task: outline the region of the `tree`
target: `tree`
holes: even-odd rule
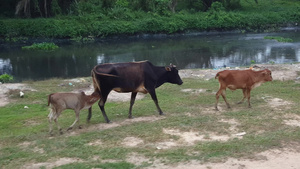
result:
[[[169,7],[173,14],[174,12],[175,14],[175,9],[177,5],[178,1],[179,0],[171,0],[169,3]]]
[[[23,0],[19,1],[16,7],[16,10],[15,15],[23,15],[24,13],[25,17],[31,17],[30,2],[30,0]]]
[[[36,16],[35,17],[36,8],[41,17],[47,17],[45,18],[52,16],[51,10],[51,6],[52,0],[38,0],[34,1],[28,0],[20,0],[17,5],[16,8],[15,15],[24,16],[29,18],[33,16],[32,15],[33,13],[35,18]]]

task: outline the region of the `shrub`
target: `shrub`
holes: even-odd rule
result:
[[[273,40],[273,39],[278,41],[279,42],[293,42],[293,40],[289,38],[277,37],[266,36],[265,38],[264,36],[264,39],[268,39]]]
[[[22,47],[22,49],[37,50],[53,50],[59,48],[58,46],[53,43],[48,43],[45,42],[41,43],[35,43],[30,46],[26,46]]]
[[[12,78],[14,77],[5,73],[6,74],[2,74],[0,77],[0,81],[1,83],[5,83],[12,82],[14,78]]]

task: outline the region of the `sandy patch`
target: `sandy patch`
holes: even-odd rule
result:
[[[99,139],[100,140],[96,140],[87,144],[87,145],[92,146],[98,146],[103,145],[102,141]]]
[[[19,90],[25,93],[25,94],[27,93],[23,91],[36,91],[36,90],[30,87],[25,84],[17,83],[3,83],[5,84],[0,84],[0,107],[2,107],[10,103],[11,102],[13,102],[13,100],[9,99],[9,95],[8,97],[9,91],[14,90]]]
[[[140,144],[144,143],[144,141],[142,139],[134,137],[127,137],[123,140],[122,145],[123,145],[127,147],[135,147],[139,145]]]
[[[139,117],[131,119],[127,119],[123,121],[119,122],[103,123],[98,124],[89,126],[86,128],[85,128],[78,130],[72,130],[71,132],[67,132],[64,134],[66,137],[78,135],[82,133],[93,131],[95,131],[104,130],[121,126],[129,125],[134,123],[141,122],[152,122],[166,118],[165,116],[149,116],[147,117]]]
[[[286,125],[300,127],[300,120],[284,120],[284,122]]]
[[[229,130],[229,131],[233,133],[234,131],[236,133],[238,131],[238,127],[236,127],[240,125],[239,121],[238,123],[235,119],[222,119],[218,122],[228,123],[230,125]]]
[[[144,156],[137,153],[130,153],[127,157],[126,161],[130,163],[134,164],[138,166],[143,164],[146,163],[151,163],[149,159]]]
[[[21,168],[24,169],[39,169],[43,167],[47,169],[49,169],[60,166],[73,163],[78,162],[82,162],[82,160],[77,158],[61,158],[55,161],[39,163],[31,164],[26,164]]]
[[[284,108],[285,109],[289,108],[288,106],[292,104],[292,103],[279,98],[272,98],[267,100],[269,106],[273,108],[278,109]]]
[[[295,169],[299,168],[300,164],[299,157],[300,157],[300,153],[285,149],[287,150],[271,150],[256,154],[254,158],[255,159],[242,159],[230,158],[224,162],[216,163],[207,163],[203,164],[197,161],[189,161],[189,162],[170,165],[165,165],[162,163],[156,163],[149,167],[145,167],[148,169],[160,168],[161,169],[217,169],[284,169]]]
[[[182,89],[181,92],[190,93],[194,94],[205,93],[206,91],[206,89]]]
[[[193,131],[183,132],[182,132],[177,129],[163,129],[163,132],[166,134],[177,136],[180,138],[178,140],[174,140],[172,139],[162,142],[157,143],[155,144],[157,149],[168,149],[173,147],[185,145],[188,146],[194,145],[196,142],[201,141],[206,141],[204,142],[211,141],[220,141],[225,142],[233,138],[241,138],[246,134],[245,132],[235,133],[228,135],[218,135],[214,133],[201,133]],[[235,127],[237,126],[235,126],[230,130],[236,130]]]

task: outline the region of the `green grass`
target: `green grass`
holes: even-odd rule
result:
[[[224,110],[220,112],[214,112],[215,94],[219,85],[217,80],[183,79],[184,83],[182,86],[166,84],[157,89],[159,104],[166,115],[157,120],[149,121],[126,122],[128,114],[129,102],[110,102],[106,104],[106,112],[113,124],[106,124],[97,105],[93,105],[93,116],[90,123],[86,124],[87,110],[82,110],[80,118],[83,132],[73,135],[65,131],[75,119],[75,113],[70,110],[64,111],[59,119],[59,123],[64,130],[64,135],[59,135],[55,126],[53,138],[49,136],[47,116],[49,112],[47,105],[47,95],[54,92],[63,91],[73,91],[91,82],[90,78],[85,78],[87,82],[73,86],[64,85],[62,87],[58,85],[69,82],[62,79],[54,79],[34,82],[25,82],[38,91],[26,91],[24,99],[17,97],[17,92],[10,95],[17,101],[0,108],[0,168],[19,168],[26,164],[39,163],[53,161],[63,158],[81,159],[79,161],[61,166],[56,168],[141,168],[152,165],[155,159],[167,164],[192,160],[203,162],[221,160],[231,157],[250,157],[259,152],[274,148],[278,148],[286,144],[294,142],[299,143],[300,137],[300,131],[295,128],[284,124],[285,115],[289,114],[300,115],[300,108],[296,105],[300,98],[299,94],[294,90],[299,90],[300,84],[293,81],[275,81],[266,83],[252,91],[252,109],[247,108],[247,103],[238,105],[233,104],[241,99],[243,93],[239,90],[233,92],[227,91],[228,102],[232,105],[232,109],[227,109],[224,102],[220,97],[220,105]],[[239,122],[236,132],[244,132],[248,133],[241,139],[232,138],[227,141],[199,141],[189,145],[183,143],[171,148],[158,150],[156,144],[162,142],[171,140],[176,141],[180,140],[179,136],[164,133],[162,129],[174,129],[184,132],[194,131],[200,134],[205,134],[208,138],[213,133],[220,135],[231,135],[230,124],[220,121],[224,119],[233,119]],[[160,117],[150,96],[146,95],[143,99],[136,101],[132,111],[135,118],[146,117]],[[272,98],[279,98],[294,104],[289,105],[289,108],[280,111],[269,106],[265,97]],[[122,144],[127,136],[143,140],[143,144],[133,147],[127,147]],[[144,157],[150,161],[138,164],[127,161],[128,157],[133,153]],[[206,89],[206,92],[200,93],[182,92],[181,89]],[[87,145],[100,139],[102,144],[95,146]],[[120,124],[114,127],[102,128],[115,124]],[[30,109],[23,109],[27,105]],[[76,127],[75,132],[80,132]],[[24,146],[24,142],[29,144]],[[88,128],[92,130],[84,130]]]

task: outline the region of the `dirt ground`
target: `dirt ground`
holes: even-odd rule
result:
[[[285,146],[285,148],[275,149],[256,154],[254,158],[248,159],[240,159],[230,158],[225,161],[216,163],[208,163],[202,164],[197,161],[193,161],[186,163],[182,163],[174,165],[166,165],[158,161],[151,162],[147,158],[137,154],[132,154],[128,156],[127,161],[137,165],[140,165],[144,163],[153,163],[148,169],[156,168],[165,169],[191,169],[189,168],[198,169],[250,169],[254,168],[265,169],[293,169],[300,168],[300,146],[299,144],[291,146]],[[168,149],[178,145],[186,144],[187,145],[192,145],[197,141],[212,141],[216,140],[221,141],[226,141],[234,137],[237,138],[241,138],[247,133],[237,133],[237,127],[240,123],[234,119],[226,120],[221,120],[220,122],[231,124],[230,125],[231,136],[222,136],[211,133],[207,136],[192,131],[183,133],[171,128],[167,128],[163,130],[164,133],[181,137],[177,141],[171,140],[153,145],[157,150],[164,149]],[[300,81],[300,64],[281,64],[279,65],[261,65],[253,66],[257,69],[262,69],[267,68],[271,70],[274,80],[291,80]],[[65,134],[66,137],[77,135],[84,132],[92,131],[102,129],[107,129],[131,124],[142,121],[149,122],[163,119],[164,117],[152,116],[154,117],[140,117],[129,120],[128,119],[121,122],[116,122],[109,124],[97,124],[81,130],[75,130]],[[34,90],[31,87],[24,84],[0,84],[0,107],[14,101],[9,99],[9,91],[18,89],[19,91]],[[217,72],[223,69],[215,70],[210,69],[204,70],[196,69],[198,70],[180,70],[180,76],[183,78],[201,78],[209,80],[214,77]],[[55,161],[51,161],[43,163],[25,164],[23,168],[39,168],[43,166],[47,168],[52,168],[58,166],[76,162],[82,162],[82,159],[64,158],[60,158]],[[126,137],[123,142],[123,146],[130,147],[135,147],[144,144],[143,140],[135,137]],[[114,92],[109,95],[108,102],[121,101],[129,101],[130,97],[130,93],[120,95]],[[278,98],[272,98],[269,102],[270,106],[280,109],[280,105],[285,105],[292,104]],[[294,116],[287,121],[285,125],[300,126],[300,116]],[[90,146],[98,146],[102,144],[100,139],[87,144]],[[22,148],[35,143],[24,142],[26,143],[20,145]],[[91,93],[93,89],[91,87],[83,90],[87,93]],[[201,92],[190,89],[186,89],[182,92]],[[144,98],[144,94],[139,94],[137,98],[138,99]],[[36,153],[43,153],[43,150],[36,149]],[[94,157],[96,161],[100,157]]]

